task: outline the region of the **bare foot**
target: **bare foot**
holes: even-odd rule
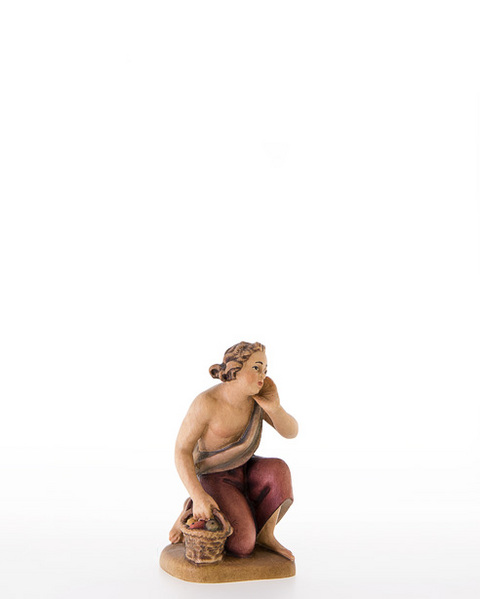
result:
[[[169,534],[169,539],[172,544],[176,544],[182,542],[183,538],[183,533],[181,532],[180,523],[180,519],[178,519],[175,523],[171,530]]]
[[[278,542],[273,533],[282,506],[281,505],[267,521],[259,533],[256,542],[260,545],[277,553],[292,561],[295,560],[293,553]]]
[[[259,536],[257,539],[257,543],[262,546],[275,552],[283,556],[291,561],[295,561],[295,558],[292,552],[279,543],[275,537],[271,536],[272,537],[262,536],[262,538]]]
[[[183,509],[174,524],[169,534],[169,539],[172,544],[176,544],[183,541],[183,534],[181,530],[181,522],[186,516],[190,509],[186,509],[190,502],[190,498],[187,498],[184,504]]]

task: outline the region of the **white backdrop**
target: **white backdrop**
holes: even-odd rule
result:
[[[480,331],[479,90],[479,10],[475,2],[211,2],[4,2],[0,11],[1,80],[0,145],[2,167],[0,231],[1,267],[1,501],[5,597],[141,597],[195,590],[159,572],[156,560],[186,494],[173,465],[173,446],[180,422],[194,396],[214,383],[207,372],[229,346],[241,340],[264,342],[283,405],[300,423],[299,437],[288,441],[266,429],[259,454],[283,457],[292,468],[296,502],[280,526],[279,538],[297,554],[297,579],[270,583],[276,592],[305,594],[307,587],[328,597],[359,596],[479,597],[480,581],[474,567],[480,551],[479,335]],[[307,525],[322,542],[313,555],[304,539]]]

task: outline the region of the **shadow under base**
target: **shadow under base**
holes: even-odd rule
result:
[[[184,543],[169,544],[162,552],[160,558],[160,565],[163,570],[175,577],[189,582],[206,583],[220,583],[268,579],[285,578],[294,576],[296,572],[295,563],[276,553],[260,546],[256,546],[251,556],[244,558],[240,558],[224,554],[222,561],[215,564],[196,565],[188,561],[184,556]]]

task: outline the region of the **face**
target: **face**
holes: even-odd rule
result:
[[[237,371],[236,379],[246,394],[251,395],[257,394],[263,386],[265,377],[267,372],[267,360],[265,352],[258,351],[253,354],[243,365],[242,369],[238,373]]]

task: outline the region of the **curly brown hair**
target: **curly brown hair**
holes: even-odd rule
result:
[[[254,353],[260,351],[265,351],[265,346],[259,342],[251,343],[242,341],[226,350],[222,364],[214,364],[209,369],[209,373],[213,378],[217,378],[224,382],[233,381],[236,377],[236,373],[242,369],[243,365],[250,357]]]

